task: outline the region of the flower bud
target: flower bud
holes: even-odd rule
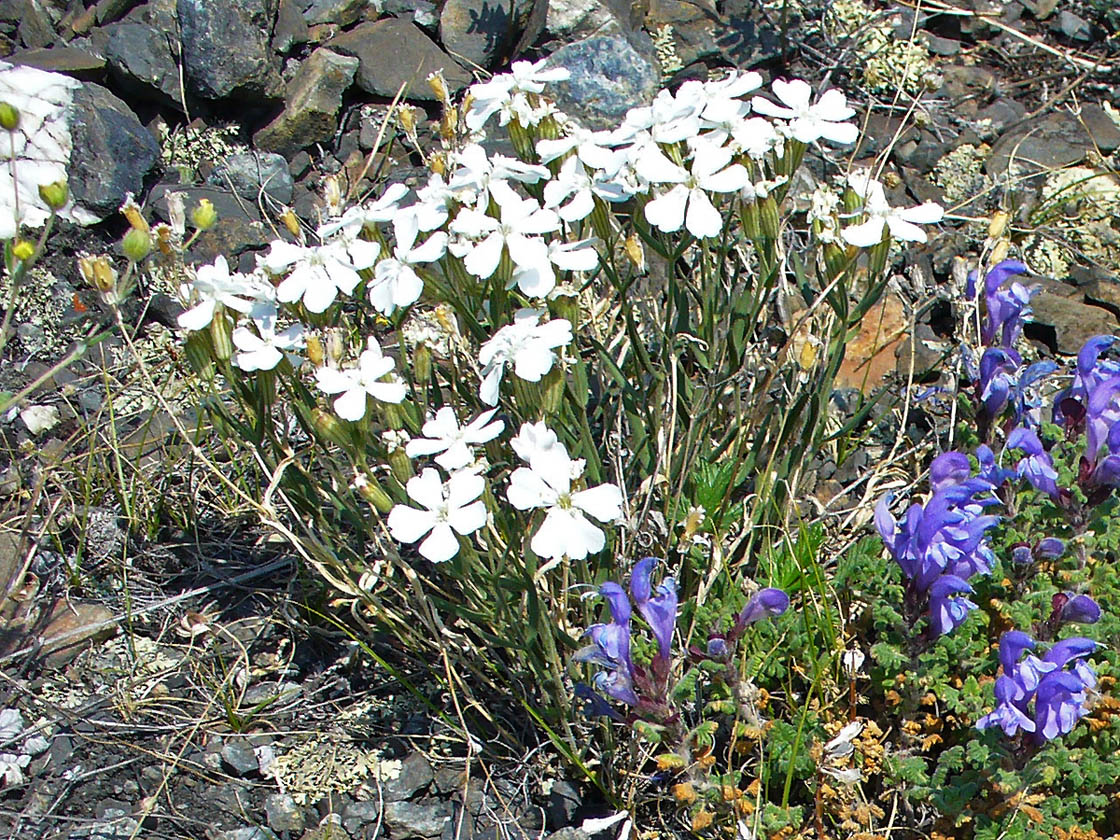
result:
[[[408,135],[412,135],[416,130],[416,119],[414,110],[411,106],[403,105],[398,108],[398,121],[401,127]]]
[[[320,338],[316,335],[311,335],[306,337],[306,350],[309,361],[316,367],[322,367],[326,362],[326,358],[324,348]]]
[[[636,232],[632,232],[625,240],[623,248],[628,259],[638,272],[644,272],[646,269],[646,263],[644,249],[640,240]]]
[[[1053,597],[1053,605],[1060,618],[1060,622],[1068,622],[1090,624],[1098,622],[1101,617],[1101,607],[1089,596],[1084,594],[1060,593]]]
[[[128,193],[120,211],[126,218],[132,228],[146,233],[150,230],[147,222],[144,218],[132,194]]]
[[[338,328],[331,328],[326,333],[326,352],[328,362],[337,366],[341,361],[345,352],[345,343],[342,331]]]
[[[413,372],[416,382],[420,384],[425,384],[430,381],[432,369],[432,351],[424,341],[417,343],[413,350]]]
[[[1001,210],[994,213],[990,221],[988,229],[988,236],[993,239],[1001,237],[1005,231],[1011,216],[1007,211]]]
[[[392,508],[394,504],[391,498],[374,478],[364,473],[357,475],[352,485],[360,496],[382,514],[387,514]]]
[[[292,236],[299,237],[301,232],[298,219],[291,207],[286,207],[279,216],[279,219]]]
[[[56,212],[62,209],[67,203],[69,199],[68,186],[66,180],[59,180],[52,183],[39,186],[38,191],[40,197],[51,210]]]
[[[205,380],[212,379],[214,372],[212,349],[207,333],[200,331],[190,333],[185,343],[185,352],[188,363],[194,372]]]
[[[329,216],[336,216],[341,213],[342,195],[339,179],[337,175],[332,174],[325,176],[324,183],[324,198],[327,210]]]
[[[401,404],[389,403],[380,403],[383,418],[389,429],[396,430],[404,429],[406,424],[404,411]]]
[[[14,131],[18,128],[20,121],[20,112],[16,107],[7,102],[0,102],[0,126],[10,132]]]
[[[192,212],[190,216],[191,222],[197,230],[202,231],[208,230],[216,223],[218,216],[217,212],[212,203],[209,199],[203,198]]]
[[[445,156],[441,153],[435,153],[430,156],[428,161],[429,167],[433,173],[444,177],[447,173],[447,164]]]
[[[771,196],[757,202],[759,213],[759,227],[761,236],[767,239],[775,240],[779,237],[780,223],[777,201]]]
[[[1007,238],[1001,238],[996,244],[989,259],[989,263],[994,265],[1004,260],[1009,252],[1011,243]]]
[[[541,407],[546,416],[554,415],[559,412],[563,404],[565,388],[565,376],[560,366],[556,365],[541,379]]]
[[[15,258],[24,262],[32,258],[35,252],[35,247],[33,243],[24,239],[19,239],[12,245],[12,253]]]
[[[414,474],[411,462],[403,447],[396,446],[390,448],[387,456],[387,460],[392,474],[401,484],[405,484]]]
[[[697,800],[697,794],[692,784],[687,782],[683,782],[673,786],[670,791],[677,802],[688,806]]]
[[[436,70],[427,76],[426,80],[438,100],[445,108],[450,107],[450,99],[448,89],[443,75],[442,70]]]
[[[131,262],[140,262],[148,255],[151,249],[151,238],[148,231],[133,227],[124,236],[121,243],[123,253]]]
[[[222,362],[228,361],[233,355],[232,332],[233,325],[222,310],[218,309],[214,314],[209,326],[210,333],[213,344],[215,358]]]
[[[344,447],[350,445],[350,438],[348,430],[342,421],[333,414],[316,407],[311,411],[312,421],[317,435],[324,441],[332,442]]]
[[[79,273],[88,284],[102,294],[107,294],[115,291],[117,280],[117,275],[108,258],[103,255],[95,257],[89,255],[78,258]]]

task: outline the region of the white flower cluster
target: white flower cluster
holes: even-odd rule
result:
[[[790,179],[783,166],[819,141],[850,145],[859,134],[843,93],[830,89],[815,99],[807,82],[775,80],[769,97],[757,95],[763,81],[757,73],[732,73],[723,80],[685,83],[674,93],[662,90],[649,106],[632,109],[614,131],[589,131],[558,111],[542,94],[546,83],[565,80],[568,70],[517,61],[510,72],[471,88],[462,120],[470,136],[445,148],[426,183],[413,192],[398,183],[371,202],[343,211],[333,202],[334,216],[318,227],[311,243],[276,240],[251,274],[231,273],[223,258],[200,268],[182,293],[192,304],[179,321],[189,331],[212,329],[217,312],[235,313],[233,364],[246,372],[270,370],[286,359],[297,373],[311,336],[304,322],[327,323],[338,301],[364,300],[414,345],[435,333],[445,355],[470,346],[453,324],[437,330],[433,323],[456,320],[443,290],[469,287],[475,300],[513,301],[501,311],[486,303],[464,314],[476,325],[490,324],[491,333],[477,344],[478,396],[483,406],[498,407],[507,371],[526,382],[541,382],[561,360],[579,325],[550,315],[546,302],[598,269],[614,220],[609,206],[628,202],[649,226],[667,234],[683,230],[699,241],[720,236],[732,205],[776,204],[771,195]],[[409,458],[435,457],[404,488],[414,505],[394,505],[387,518],[391,535],[433,562],[447,561],[487,523],[485,461],[476,461],[474,447],[494,440],[506,428],[493,407],[462,426],[454,409],[443,406],[427,418],[422,437],[402,443]],[[506,498],[516,510],[545,512],[529,546],[542,559],[581,558],[605,548],[606,536],[600,525],[622,516],[622,492],[613,484],[585,487],[583,467],[543,423],[526,423],[510,444],[524,465],[511,471]],[[394,375],[395,362],[371,335],[356,359],[345,360],[345,350],[315,354],[312,379],[344,421],[364,419],[371,401],[401,403],[408,390]],[[889,207],[882,184],[862,173],[848,182],[863,209],[845,216],[836,202],[814,201],[816,227],[858,248],[878,245],[886,232],[897,239],[925,239],[919,224],[941,220],[937,205],[898,210]],[[484,130],[492,120],[507,127],[522,159],[486,151]],[[427,312],[416,306],[426,295],[443,308]],[[543,138],[529,145],[530,127]]]

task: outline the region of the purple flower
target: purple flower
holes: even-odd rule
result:
[[[955,451],[940,453],[930,464],[930,482],[931,490],[935,493],[947,487],[961,483],[969,478],[971,473],[971,467],[968,457],[963,453]]]
[[[1037,287],[1029,288],[1010,278],[1027,272],[1027,266],[1019,261],[1004,260],[992,268],[985,276],[984,287],[987,316],[981,327],[981,341],[988,346],[995,345],[997,337],[1004,348],[1011,348],[1021,331],[1024,319],[1031,314],[1029,303],[1032,297],[1040,291]],[[975,295],[975,280],[969,283],[970,297]],[[1009,279],[1010,285],[1003,287]]]
[[[964,580],[954,575],[941,575],[930,588],[930,631],[934,637],[949,633],[963,622],[971,610],[977,609],[977,605],[962,596],[973,592],[972,587]]]
[[[616,700],[632,706],[637,705],[638,699],[633,686],[634,668],[630,652],[630,627],[631,607],[625,591],[618,583],[608,581],[601,585],[600,592],[607,600],[611,615],[611,622],[592,625],[585,633],[593,643],[578,650],[573,657],[574,661],[584,662],[600,666],[606,670],[596,674],[592,681],[596,689]]]
[[[1072,623],[1093,624],[1098,622],[1101,617],[1101,609],[1095,600],[1088,595],[1084,594],[1061,593],[1054,596],[1053,603],[1055,613],[1057,613],[1058,621],[1062,623]]]
[[[1021,729],[1028,732],[1035,732],[1036,724],[1016,702],[1019,689],[1015,682],[1007,676],[1001,676],[996,680],[995,691],[997,705],[995,710],[979,719],[975,725],[979,729],[986,729],[996,725],[1000,726],[1008,737],[1012,737]]]
[[[1035,704],[1035,739],[1041,742],[1051,740],[1072,730],[1078,720],[1089,712],[1085,705],[1086,699],[1085,686],[1078,677],[1068,671],[1054,671],[1046,676],[1040,683],[1037,690]]]
[[[1056,483],[1058,476],[1050,456],[1044,449],[1041,440],[1033,430],[1018,426],[1008,435],[1006,449],[1021,449],[1026,456],[1018,462],[1017,468],[1019,476],[1027,479],[1032,486],[1054,499],[1058,499],[1059,491]]]
[[[665,578],[652,592],[650,579],[653,567],[659,562],[657,558],[647,556],[635,564],[631,577],[630,593],[639,611],[650,627],[658,644],[659,658],[666,665],[670,657],[672,638],[675,627],[678,599],[676,581],[671,577]]]
[[[1051,537],[1040,540],[1034,549],[1034,554],[1037,559],[1056,559],[1065,553],[1065,543],[1057,538]]]
[[[763,619],[780,615],[787,610],[790,602],[789,596],[781,590],[776,588],[765,588],[756,593],[743,608],[738,615],[729,636],[732,640],[737,639],[750,624]]]

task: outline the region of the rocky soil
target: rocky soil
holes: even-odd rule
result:
[[[274,236],[284,207],[312,224],[321,216],[328,177],[356,197],[389,180],[414,184],[424,171],[416,146],[434,149],[438,104],[426,76],[439,69],[453,93],[518,57],[551,56],[574,72],[558,104],[590,126],[606,126],[664,85],[734,66],[842,86],[866,116],[866,137],[852,157],[856,164],[882,162],[899,204],[936,200],[951,210],[943,235],[899,257],[899,273],[869,332],[853,344],[842,384],[865,388],[891,377],[936,383],[955,339],[950,305],[962,289],[963,259],[976,251],[994,209],[1008,206],[1026,260],[1044,285],[1029,334],[1040,354],[1071,354],[1088,336],[1120,327],[1120,186],[1111,175],[1120,140],[1120,116],[1113,107],[1120,71],[1120,41],[1110,3],[1026,0],[923,3],[920,15],[905,3],[647,0],[443,0],[0,0],[0,58],[75,77],[70,185],[75,200],[97,223],[60,229],[20,309],[0,378],[9,391],[36,380],[103,316],[74,265],[77,253],[110,251],[125,227],[116,210],[131,192],[151,220],[167,220],[169,191],[212,200],[222,222],[195,242],[190,257],[200,263],[223,253],[246,269]],[[0,767],[11,767],[0,786],[0,831],[17,838],[304,838],[586,837],[581,821],[605,813],[598,798],[569,781],[546,748],[470,762],[448,699],[407,654],[372,640],[372,652],[310,620],[305,581],[266,535],[213,523],[214,532],[183,531],[168,522],[138,527],[123,501],[159,513],[159,496],[195,494],[175,426],[142,386],[120,341],[112,339],[50,377],[32,400],[39,413],[0,417],[5,452],[0,488],[7,525],[0,548],[0,573],[11,582],[27,567],[33,581],[0,604],[0,709],[18,710],[0,717]],[[173,379],[176,361],[174,288],[141,288],[129,316],[143,325],[154,371]],[[120,497],[80,482],[107,449],[126,453],[124,469],[145,474],[137,495]],[[417,110],[415,137],[388,115],[397,96]],[[60,499],[54,520],[35,512],[52,493]],[[821,466],[822,483],[852,481]]]

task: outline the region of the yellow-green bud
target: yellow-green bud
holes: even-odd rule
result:
[[[382,514],[387,514],[395,504],[385,491],[374,478],[364,474],[357,477],[353,485],[361,497]]]
[[[207,333],[203,332],[192,332],[187,338],[185,345],[186,358],[192,370],[206,380],[212,379],[214,371],[212,357],[212,350]]]
[[[541,380],[541,406],[546,415],[554,415],[559,411],[563,403],[565,387],[565,375],[559,366],[555,365]]]
[[[759,218],[759,226],[762,237],[775,241],[779,237],[780,223],[777,203],[772,196],[768,196],[758,202]]]
[[[391,430],[400,430],[405,428],[405,416],[402,408],[399,404],[389,403],[381,403],[382,414],[386,424]]]
[[[198,205],[191,213],[191,221],[195,228],[200,231],[204,231],[209,229],[216,223],[218,216],[217,212],[210,200],[204,198],[199,201]]]
[[[306,350],[309,361],[316,367],[321,367],[325,364],[326,360],[325,352],[320,338],[316,335],[307,336],[306,343]]]
[[[56,211],[61,210],[67,203],[69,199],[68,186],[66,181],[59,180],[52,183],[39,186],[38,191],[40,197],[52,211]]]
[[[317,434],[323,439],[347,447],[350,443],[349,433],[342,421],[334,415],[316,407],[312,412],[312,420]]]
[[[416,382],[421,384],[425,384],[430,380],[432,369],[432,354],[431,350],[425,342],[419,342],[415,347],[413,351],[413,371]]]
[[[215,358],[223,362],[229,360],[233,354],[232,333],[232,325],[224,313],[220,309],[214,313],[210,325],[210,332],[213,345]]]
[[[27,240],[21,239],[16,241],[12,247],[12,253],[15,258],[21,261],[26,261],[32,258],[35,252],[35,247],[33,243]]]
[[[124,254],[131,262],[140,262],[147,256],[151,248],[151,239],[148,232],[137,228],[131,228],[123,237],[121,245]]]
[[[403,447],[395,446],[390,449],[387,458],[391,471],[394,477],[403,484],[407,482],[414,474],[411,462]]]
[[[6,102],[0,102],[0,126],[9,132],[14,131],[18,128],[20,121],[20,112],[16,107]]]
[[[117,279],[117,275],[107,257],[103,256],[88,256],[80,257],[78,261],[79,271],[87,283],[99,292],[103,294],[109,293],[115,290]]]

